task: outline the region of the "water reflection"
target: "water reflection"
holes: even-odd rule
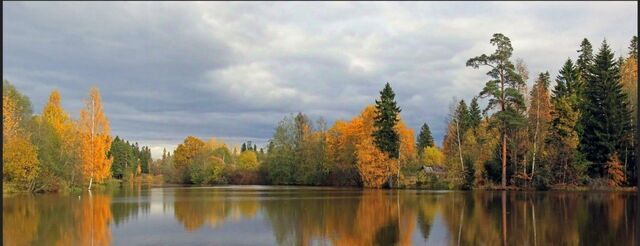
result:
[[[80,196],[44,195],[19,195],[3,197],[3,245],[80,245],[145,244],[149,238],[136,235],[152,235],[156,242],[184,244],[207,244],[212,242],[269,245],[537,245],[611,245],[636,245],[638,202],[635,193],[607,192],[436,192],[282,187],[158,188],[134,185],[126,185],[120,189],[103,192],[85,193]]]

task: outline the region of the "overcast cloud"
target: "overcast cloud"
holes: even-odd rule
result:
[[[31,99],[35,112],[40,112],[52,89],[58,88],[62,94],[63,106],[76,119],[90,87],[95,85],[100,88],[112,135],[151,146],[155,159],[164,147],[171,150],[189,134],[202,138],[218,137],[233,143],[249,140],[263,144],[269,139],[277,122],[287,115],[301,111],[316,119],[321,116],[331,125],[337,119],[349,120],[374,100],[386,81],[392,84],[404,120],[417,131],[423,122],[428,122],[438,143],[442,141],[448,107],[454,97],[468,101],[480,91],[486,80],[485,71],[464,67],[468,58],[493,51],[488,42],[493,33],[500,32],[511,38],[515,58],[522,58],[529,68],[532,78],[540,72],[549,71],[554,78],[566,58],[575,58],[579,42],[586,36],[597,49],[605,37],[616,54],[626,53],[630,38],[637,33],[637,2],[497,3],[449,2],[394,3],[316,2],[239,3],[223,2],[186,3],[164,2],[63,2],[3,2],[3,76]]]

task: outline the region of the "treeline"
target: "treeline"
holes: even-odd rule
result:
[[[232,152],[229,147],[223,141],[212,138],[206,142],[194,136],[189,136],[174,150],[173,155],[164,149],[161,159],[155,160],[151,163],[151,173],[156,174],[163,175],[165,182],[191,184],[263,184],[264,180],[260,168],[260,162],[265,159],[265,154],[263,148],[258,151],[256,145],[252,145],[251,141],[244,143],[239,153],[235,147]]]
[[[456,106],[451,108],[447,131],[443,143],[445,163],[449,170],[447,177],[452,183],[468,188],[490,184],[505,186],[536,187],[540,189],[547,189],[554,186],[615,186],[634,185],[637,179],[635,147],[635,138],[637,107],[637,37],[633,36],[628,53],[616,59],[605,39],[596,54],[587,38],[581,42],[575,63],[570,57],[559,70],[554,87],[550,89],[551,77],[547,71],[536,74],[532,88],[527,88],[529,72],[523,60],[511,61],[513,49],[509,39],[501,34],[494,34],[490,43],[497,48],[494,53],[482,55],[468,60],[467,66],[475,68],[487,67],[489,80],[478,96],[473,98],[469,109],[464,100],[460,100]],[[478,98],[489,99],[481,117],[477,102]]]
[[[137,142],[135,144],[119,138],[119,136],[117,136],[112,142],[107,156],[113,159],[111,166],[112,176],[113,178],[122,179],[127,179],[145,173],[149,173],[149,167],[152,160],[151,155],[150,148],[146,146],[140,148]]]
[[[530,72],[523,60],[512,61],[513,50],[509,37],[495,33],[489,43],[497,48],[493,54],[485,54],[469,59],[466,65],[475,69],[486,68],[489,79],[480,93],[467,104],[464,100],[456,101],[449,110],[448,124],[441,148],[436,145],[426,122],[422,126],[416,142],[413,131],[402,121],[392,88],[387,82],[374,105],[366,106],[359,115],[348,121],[338,120],[330,127],[321,119],[314,122],[304,113],[285,117],[277,126],[265,150],[249,141],[232,150],[223,142],[213,138],[206,142],[190,135],[172,153],[164,151],[161,159],[151,161],[150,150],[117,137],[111,142],[108,122],[102,111],[98,90],[93,88],[78,121],[72,120],[60,105],[60,94],[54,90],[41,115],[32,115],[30,101],[7,82],[3,82],[3,166],[4,182],[26,190],[53,190],[74,185],[105,181],[110,178],[126,179],[142,173],[162,175],[167,182],[197,184],[272,184],[389,187],[409,187],[464,189],[511,186],[544,189],[560,186],[619,186],[632,185],[637,181],[635,146],[637,99],[637,37],[633,36],[628,54],[616,58],[604,40],[596,55],[588,39],[582,40],[576,61],[569,58],[559,70],[554,87],[550,90],[551,76],[547,71],[538,73],[531,88],[526,87]],[[486,100],[486,107],[481,109],[479,99]]]
[[[28,97],[22,94],[8,81],[3,81],[3,191],[62,191],[87,185],[91,186],[94,182],[103,183],[113,177],[122,179],[134,174],[147,173],[151,158],[150,149],[145,146],[140,149],[137,144],[132,145],[117,137],[113,142],[109,132],[109,122],[103,111],[100,94],[97,88],[91,89],[77,120],[71,118],[61,105],[61,97],[59,91],[53,90],[41,114],[33,114],[31,103]]]

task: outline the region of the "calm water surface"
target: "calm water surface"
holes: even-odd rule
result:
[[[635,193],[613,192],[494,192],[487,191],[467,192],[400,191],[297,187],[234,186],[220,187],[170,187],[160,188],[138,185],[107,191],[68,196],[51,194],[39,195],[16,195],[3,197],[3,245],[504,245],[638,245],[636,237],[638,201]]]

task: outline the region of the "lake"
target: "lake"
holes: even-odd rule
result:
[[[153,187],[141,185],[125,185],[121,188],[78,195],[38,194],[3,196],[3,244],[8,245],[502,245],[637,245],[637,230],[638,201],[636,193],[628,192],[521,192],[483,191],[465,192],[457,191],[373,190],[362,189],[274,186],[172,187]]]

